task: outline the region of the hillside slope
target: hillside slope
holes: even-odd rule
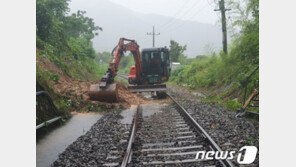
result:
[[[59,110],[66,112],[73,112],[71,111],[83,112],[96,111],[94,112],[103,111],[107,111],[115,107],[119,107],[128,108],[132,105],[135,105],[140,103],[145,103],[146,99],[141,96],[133,94],[126,89],[123,84],[119,84],[119,94],[120,98],[118,103],[107,103],[95,101],[90,101],[87,93],[91,84],[95,84],[99,82],[99,77],[97,81],[89,81],[85,80],[75,79],[64,73],[65,72],[54,63],[50,61],[47,57],[43,55],[44,56],[37,56],[37,85],[39,85],[46,91],[50,94]],[[86,75],[94,75],[90,73]]]

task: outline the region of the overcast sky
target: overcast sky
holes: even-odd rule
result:
[[[108,0],[114,3],[118,4],[134,11],[149,14],[157,14],[161,15],[168,16],[184,20],[192,20],[204,23],[216,24],[219,18],[219,12],[212,11],[217,7],[217,0]],[[78,1],[83,2],[83,0],[71,0],[70,7],[76,7],[75,4],[79,4]]]

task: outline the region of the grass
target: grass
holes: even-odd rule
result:
[[[215,103],[219,104],[232,111],[236,111],[237,109],[242,107],[243,98],[243,94],[241,92],[244,80],[248,74],[249,70],[254,68],[251,65],[248,69],[240,68],[241,64],[239,63],[236,64],[232,63],[231,64],[233,57],[223,55],[219,57],[214,55],[213,56],[203,57],[202,59],[198,59],[194,60],[191,64],[187,65],[182,65],[173,70],[168,83],[171,84],[180,86],[185,88],[189,90],[200,90],[204,93],[208,95],[207,98],[201,99],[205,102],[210,103]],[[250,78],[249,90],[251,90],[259,86],[258,78],[260,74],[256,74]],[[248,92],[247,97],[252,93]]]

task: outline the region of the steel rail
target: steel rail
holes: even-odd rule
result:
[[[211,146],[215,151],[222,151],[222,150],[210,136],[196,121],[179,103],[170,95],[167,92],[167,94],[178,107],[181,110],[177,110],[182,112],[179,112],[187,119],[194,128],[202,133],[205,137]],[[226,159],[227,160],[218,160],[224,165],[222,166],[230,167],[234,167],[234,164],[230,161]]]
[[[132,150],[132,146],[135,139],[136,132],[137,128],[138,119],[138,115],[141,109],[143,109],[139,106],[141,105],[138,105],[137,110],[134,116],[133,125],[129,141],[127,149],[124,156],[123,160],[121,164],[121,167],[126,167],[129,162],[131,158]]]

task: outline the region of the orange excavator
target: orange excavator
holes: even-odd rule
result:
[[[101,79],[99,84],[95,84],[90,86],[90,90],[87,94],[90,96],[90,100],[109,102],[118,102],[118,88],[116,83],[114,83],[114,79],[118,72],[121,58],[127,50],[133,54],[135,65],[130,68],[130,72],[128,80],[130,84],[134,84],[128,88],[134,92],[155,92],[160,94],[166,91],[166,85],[162,83],[168,80],[170,71],[169,53],[167,48],[153,48],[143,49],[142,54],[142,58],[139,50],[139,46],[135,40],[123,38],[120,38],[117,46],[112,50],[113,60],[109,64],[108,70],[105,74]]]

